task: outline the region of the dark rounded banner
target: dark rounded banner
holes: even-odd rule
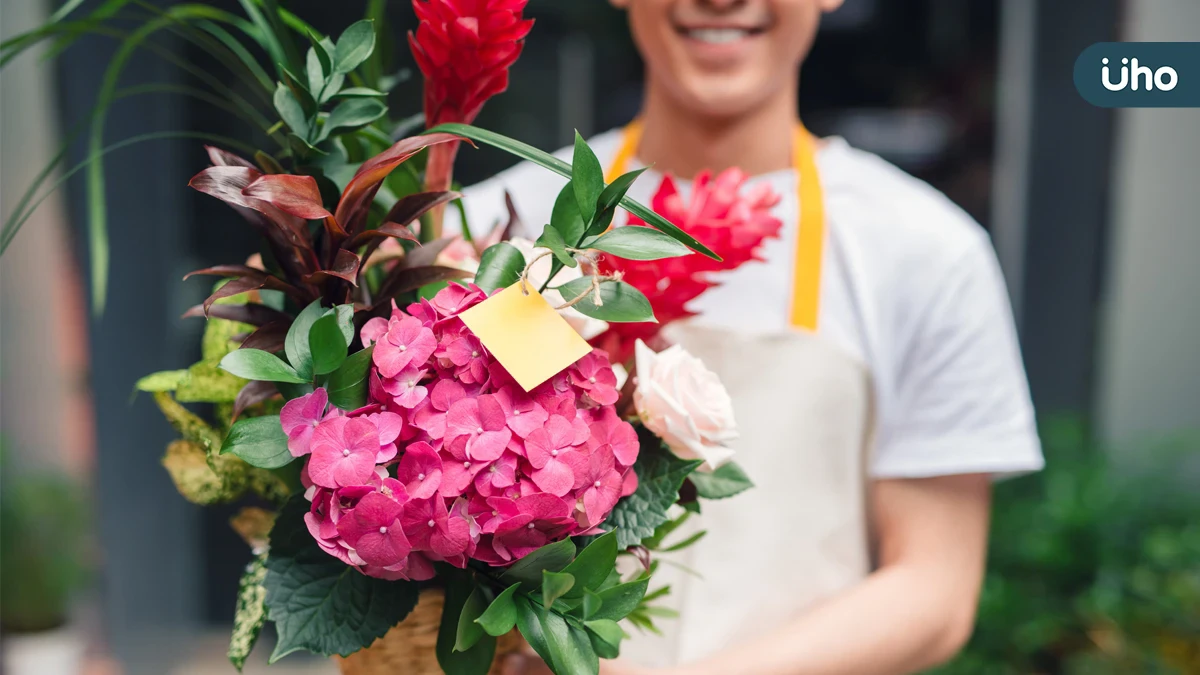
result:
[[[1074,65],[1074,82],[1077,90],[1084,99],[1095,106],[1109,108],[1200,107],[1200,42],[1107,42],[1093,44],[1081,53]]]

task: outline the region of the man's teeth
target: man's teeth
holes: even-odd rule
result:
[[[705,28],[701,29],[692,29],[688,31],[688,36],[693,39],[703,42],[713,44],[724,44],[734,42],[749,36],[750,31],[736,28]]]

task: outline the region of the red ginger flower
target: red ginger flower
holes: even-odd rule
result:
[[[420,23],[415,33],[410,32],[409,41],[415,60],[425,79],[424,100],[427,127],[450,122],[471,123],[489,98],[505,91],[508,86],[508,70],[522,52],[524,38],[532,28],[533,20],[522,19],[527,0],[413,0],[414,9]],[[452,183],[453,166],[458,146],[457,141],[430,151],[426,171],[425,186],[428,191],[447,191]],[[440,238],[444,204],[431,210],[430,224],[433,238]]]
[[[713,177],[710,171],[702,172],[696,177],[689,200],[681,196],[673,178],[667,174],[652,201],[653,210],[705,244],[723,259],[719,261],[696,255],[652,261],[639,261],[605,258],[602,264],[604,273],[622,272],[624,280],[645,294],[649,300],[659,323],[616,323],[594,342],[614,356],[614,360],[623,361],[632,356],[635,339],[651,340],[665,324],[693,315],[685,305],[718,283],[711,278],[711,272],[732,270],[751,260],[762,260],[757,251],[766,238],[778,236],[783,223],[771,213],[781,199],[766,183],[747,188],[745,184],[749,177],[735,166]],[[645,226],[642,221],[631,216],[630,226]]]
[[[489,98],[506,90],[508,85],[508,70],[521,54],[524,39],[531,29],[534,20],[524,20],[521,15],[528,0],[413,0],[413,6],[420,23],[415,33],[409,32],[409,42],[416,62],[425,78],[425,115],[428,126],[449,122],[471,123]]]

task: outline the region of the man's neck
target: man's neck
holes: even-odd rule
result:
[[[736,166],[751,176],[789,168],[792,162],[791,135],[798,121],[795,88],[787,88],[762,104],[738,116],[722,117],[700,115],[681,106],[660,87],[648,81],[645,104],[641,114],[643,132],[637,154],[639,160],[659,171],[690,179],[703,170],[719,171]]]

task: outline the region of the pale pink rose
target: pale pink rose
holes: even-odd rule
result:
[[[730,396],[715,373],[707,369],[701,361],[677,345],[656,354],[640,340],[635,345],[637,377],[634,400],[638,414],[646,428],[661,438],[676,455],[684,459],[701,459],[705,461],[704,470],[713,470],[730,460],[734,453],[727,445],[738,436]]]

